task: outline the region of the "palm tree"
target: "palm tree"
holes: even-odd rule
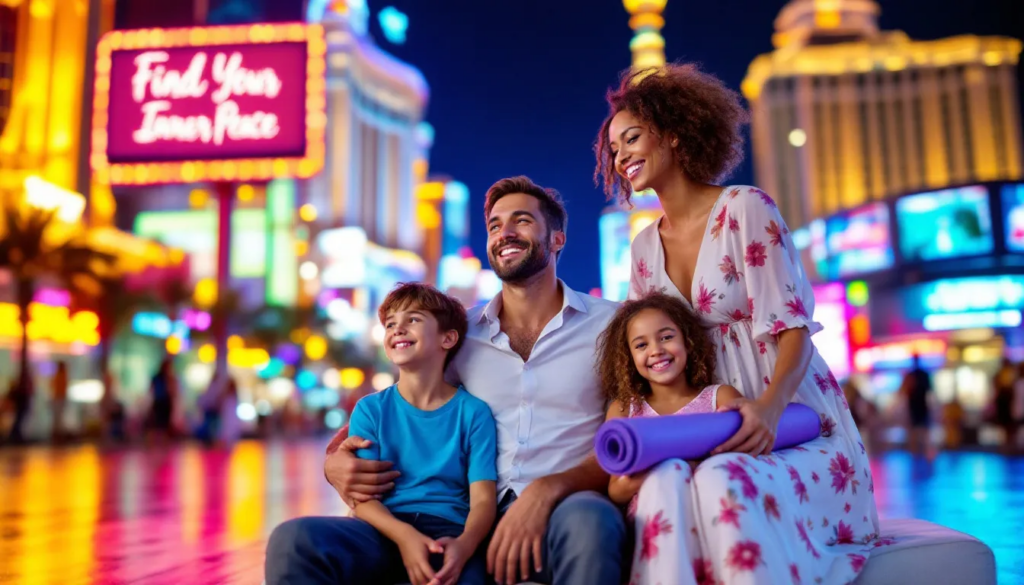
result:
[[[8,200],[3,205],[3,234],[0,240],[0,268],[10,271],[15,287],[15,298],[22,327],[19,386],[22,391],[28,392],[30,387],[28,326],[29,320],[29,307],[40,279],[48,276],[56,279],[73,292],[95,297],[104,291],[99,279],[113,275],[115,259],[113,255],[99,251],[86,244],[80,234],[76,234],[59,243],[49,236],[55,225],[55,210],[44,210]]]

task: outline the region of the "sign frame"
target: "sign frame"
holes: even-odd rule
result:
[[[97,50],[91,134],[90,163],[97,181],[103,184],[132,186],[202,182],[267,181],[279,178],[310,178],[322,170],[325,164],[327,119],[326,64],[327,45],[322,25],[301,23],[286,23],[113,31],[104,35],[98,43]],[[305,151],[301,156],[246,158],[209,158],[192,160],[113,163],[107,157],[112,55],[114,51],[210,47],[233,45],[252,45],[303,41],[307,44],[305,129],[306,137]]]

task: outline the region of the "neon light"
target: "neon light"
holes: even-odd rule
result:
[[[931,313],[956,313],[968,311],[1011,309],[1024,308],[1024,276],[1003,276],[1001,277],[984,277],[940,280],[923,286],[921,297],[926,310]]]
[[[80,220],[86,205],[85,197],[80,194],[60,187],[37,176],[27,176],[24,181],[26,203],[36,208],[55,211],[55,217],[62,222],[74,223]]]
[[[185,320],[179,320],[171,321],[165,314],[150,312],[139,312],[134,315],[132,322],[133,330],[136,334],[164,339],[176,337],[186,341],[189,337],[190,329]]]
[[[68,291],[63,290],[43,288],[36,291],[33,297],[33,301],[44,305],[66,307],[70,307],[70,295]]]
[[[1006,328],[1019,327],[1022,322],[1022,314],[1020,310],[1002,310],[1000,311],[988,311],[957,313],[929,314],[925,316],[923,323],[924,329],[928,331],[943,331],[960,329],[992,327],[997,328]]]
[[[378,14],[378,20],[382,30],[388,41],[395,44],[404,44],[406,37],[406,33],[408,26],[408,16],[391,6],[382,9]]]
[[[134,185],[212,181],[256,181],[287,177],[308,178],[323,169],[326,119],[326,45],[322,26],[297,24],[261,24],[249,26],[203,27],[110,32],[98,44],[94,97],[91,164],[98,182],[111,185]]]
[[[183,312],[182,318],[185,323],[190,329],[198,331],[205,331],[211,326],[212,318],[210,314],[204,311],[188,309]]]
[[[869,301],[869,290],[867,284],[862,281],[855,281],[848,284],[846,294],[848,302],[853,306],[858,307],[864,307]]]
[[[316,374],[309,370],[303,370],[296,376],[296,383],[299,388],[303,390],[309,390],[315,387],[317,382],[317,378]]]
[[[100,341],[98,329],[99,319],[95,312],[81,311],[71,313],[68,307],[54,306],[34,302],[29,305],[28,337],[30,341],[42,341],[46,340],[64,344],[80,343],[89,346],[97,346]],[[22,326],[20,320],[20,310],[16,304],[0,303],[0,338],[19,340],[22,336]]]
[[[858,349],[853,355],[853,366],[859,372],[869,372],[883,364],[893,367],[909,363],[914,354],[923,357],[944,357],[946,353],[946,342],[940,339],[915,339],[910,341],[902,341]]]

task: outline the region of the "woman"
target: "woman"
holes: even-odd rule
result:
[[[652,190],[657,193],[665,215],[638,234],[632,245],[631,298],[656,290],[682,297],[707,323],[709,335],[720,350],[716,373],[719,381],[737,387],[745,397],[725,406],[742,414],[742,428],[691,474],[689,465],[662,464],[649,475],[639,493],[636,521],[639,538],[633,569],[634,583],[845,583],[855,579],[877,539],[878,521],[868,460],[842,390],[809,339],[822,326],[812,321],[813,295],[785,225],[771,197],[752,187],[723,187],[713,184],[742,160],[741,128],[747,117],[736,95],[715,78],[687,65],[625,75],[618,89],[609,93],[610,114],[602,126],[596,146],[597,171],[610,195]],[[808,404],[820,414],[822,437],[800,447],[772,453],[778,421],[785,406],[792,401]]]

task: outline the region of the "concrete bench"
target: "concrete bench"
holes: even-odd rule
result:
[[[893,544],[880,547],[873,551],[861,574],[855,582],[856,585],[904,585],[912,583],[930,583],[948,585],[996,585],[996,566],[993,552],[987,545],[972,536],[926,521],[911,519],[890,519],[881,521],[881,535],[896,539]]]
[[[863,571],[856,581],[855,585],[904,585],[908,583],[940,583],[944,585],[996,585],[996,566],[993,552],[987,545],[972,536],[929,522],[913,519],[890,519],[881,521],[881,535],[895,539],[894,543],[874,549]],[[531,583],[523,583],[519,585],[539,585]]]

